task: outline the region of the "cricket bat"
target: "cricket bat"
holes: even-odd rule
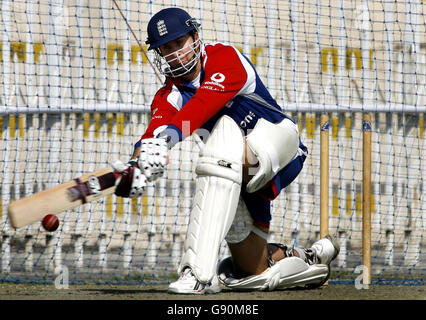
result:
[[[57,214],[74,208],[85,203],[100,199],[115,192],[115,181],[121,173],[113,172],[111,168],[105,168],[82,176],[66,183],[45,190],[24,198],[11,202],[8,207],[8,214],[10,221],[12,227],[16,229],[42,220],[48,214]]]

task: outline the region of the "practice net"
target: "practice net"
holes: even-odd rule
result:
[[[250,0],[170,1],[118,0],[118,4],[145,50],[146,26],[151,16],[162,8],[176,5],[186,10],[202,24],[201,37],[205,43],[228,42],[249,57],[267,87],[287,114],[297,120],[302,140],[310,151],[305,166],[298,178],[273,203],[270,241],[307,247],[320,237],[320,114],[328,114],[330,118],[329,232],[340,240],[341,253],[332,264],[331,283],[353,283],[362,262],[362,115],[369,112],[372,117],[372,222],[371,231],[372,253],[372,283],[424,284],[425,273],[426,183],[426,139],[424,133],[426,59],[425,24],[426,1],[417,0],[397,1],[324,1],[314,0],[286,1]],[[37,223],[17,230],[11,229],[7,216],[7,206],[11,201],[57,185],[109,165],[116,159],[127,161],[137,141],[149,123],[151,99],[163,81],[152,67],[112,1],[71,0],[12,1],[2,0],[1,5],[0,58],[0,166],[1,170],[0,227],[1,256],[0,281],[35,282],[52,283],[65,275],[69,282],[123,283],[168,282],[176,278],[176,268],[180,260],[194,192],[194,172],[199,150],[195,137],[189,138],[173,148],[165,176],[149,186],[145,195],[139,199],[129,200],[112,196],[59,214],[60,228],[49,234]],[[230,254],[225,243],[221,247],[220,257]]]

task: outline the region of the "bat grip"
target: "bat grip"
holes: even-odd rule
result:
[[[93,195],[100,195],[102,191],[111,187],[115,186],[116,181],[122,174],[115,172],[109,172],[98,177],[94,177],[96,182],[95,185],[91,185],[90,181],[84,182],[81,181],[80,178],[75,178],[74,180],[76,184],[68,189],[70,202],[73,202],[79,200],[84,204],[88,202],[86,197]]]
[[[85,185],[85,183],[82,183],[80,179],[78,178],[76,178],[74,179],[77,184],[76,187],[78,191],[78,199],[76,200],[81,200],[83,205],[84,204],[88,202],[87,201],[86,196],[87,192],[84,187]]]

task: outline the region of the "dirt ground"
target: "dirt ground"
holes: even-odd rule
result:
[[[44,285],[0,283],[0,309],[4,314],[19,315],[19,318],[39,316],[46,318],[59,317],[85,319],[109,319],[114,317],[118,319],[153,319],[157,320],[202,319],[212,320],[237,319],[253,319],[260,320],[277,318],[277,314],[286,315],[278,319],[311,318],[341,319],[343,314],[355,318],[363,319],[368,313],[368,318],[393,319],[396,313],[404,310],[404,315],[409,319],[414,318],[420,309],[424,309],[426,298],[426,286],[371,286],[367,289],[358,289],[353,285],[329,285],[313,290],[290,289],[271,292],[232,292],[224,289],[220,294],[204,295],[179,295],[167,293],[167,285],[70,285],[68,289],[56,289],[54,285]],[[409,318],[407,311],[413,315]]]
[[[291,289],[269,292],[234,292],[224,289],[221,293],[210,295],[179,295],[167,293],[167,284],[161,285],[115,285],[69,285],[68,289],[56,289],[54,285],[17,284],[11,283],[0,283],[0,300],[128,300],[241,300],[426,300],[426,286],[408,286],[370,285],[368,289],[358,289],[353,285],[329,285],[313,290]]]

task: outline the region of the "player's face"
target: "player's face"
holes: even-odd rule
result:
[[[167,62],[172,65],[176,65],[176,62],[180,59],[184,64],[188,62],[192,57],[192,45],[193,41],[192,37],[188,34],[187,34],[175,40],[173,40],[161,46],[160,47],[160,51],[163,57],[165,57]]]
[[[196,68],[199,61],[198,57],[200,52],[200,43],[197,32],[194,39],[189,33],[177,39],[171,41],[159,47],[159,50],[163,59],[167,62],[171,76],[176,76],[188,74],[192,69]]]

